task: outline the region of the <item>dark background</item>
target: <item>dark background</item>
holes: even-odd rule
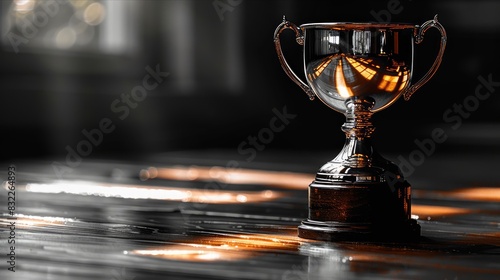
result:
[[[274,115],[273,108],[280,110],[285,106],[288,112],[297,115],[283,131],[275,134],[264,152],[280,151],[300,155],[307,151],[323,151],[332,155],[341,147],[344,137],[340,129],[345,117],[327,107],[317,100],[312,102],[282,71],[274,49],[273,33],[285,13],[289,20],[297,24],[326,21],[377,21],[381,18],[387,21],[420,24],[438,15],[448,34],[448,43],[442,66],[432,80],[417,92],[409,102],[400,101],[374,116],[376,128],[375,143],[383,153],[408,153],[415,148],[414,140],[428,138],[434,128],[442,128],[448,136],[447,141],[436,148],[437,153],[499,153],[500,128],[497,91],[479,105],[456,130],[443,119],[443,113],[473,94],[481,76],[500,81],[500,74],[497,70],[500,27],[500,2],[496,1],[268,1],[187,0],[173,1],[74,1],[58,4],[58,12],[40,24],[33,37],[13,48],[11,32],[22,35],[22,18],[31,13],[45,13],[39,1],[28,11],[18,8],[13,1],[1,0],[1,26],[3,43],[0,53],[0,73],[1,99],[0,132],[1,157],[5,160],[63,158],[85,138],[81,131],[97,129],[102,118],[109,118],[116,127],[113,132],[103,134],[102,142],[92,148],[87,158],[135,159],[157,153],[188,150],[229,150],[236,152],[243,141],[267,127]],[[122,120],[110,107],[113,102],[142,82],[147,67],[157,67],[171,74]],[[414,81],[424,74],[436,56],[439,40],[438,31],[429,30],[422,45],[416,46]],[[291,31],[281,36],[285,54],[296,72],[302,74],[301,49],[295,42]],[[101,23],[90,15],[88,27],[81,19],[86,7],[94,2],[101,3],[105,10]]]

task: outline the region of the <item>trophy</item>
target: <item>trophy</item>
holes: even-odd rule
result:
[[[374,130],[371,120],[372,114],[386,108],[392,104],[402,95],[406,101],[435,74],[441,62],[447,39],[445,30],[436,17],[420,26],[400,23],[314,23],[304,24],[299,27],[283,18],[283,22],[277,28],[274,34],[274,42],[279,60],[285,72],[312,100],[316,97],[332,109],[345,115],[346,121],[341,128],[346,135],[346,142],[339,154],[320,168],[314,180],[309,186],[309,216],[298,228],[298,237],[321,240],[385,240],[389,241],[415,239],[420,237],[420,227],[415,219],[411,219],[411,187],[396,164],[387,160],[375,151],[371,144],[371,136]],[[441,37],[438,55],[428,72],[417,83],[412,83],[414,46],[421,43],[427,30],[433,27],[440,32]],[[303,47],[304,72],[307,83],[303,82],[292,70],[285,59],[281,48],[280,35],[286,28],[295,31],[296,42]]]

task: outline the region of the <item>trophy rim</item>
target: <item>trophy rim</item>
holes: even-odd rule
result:
[[[399,29],[410,29],[417,28],[418,25],[407,23],[390,23],[368,22],[320,22],[318,23],[308,23],[300,25],[300,29],[310,29],[314,28],[329,29],[346,29],[367,28],[376,28]]]

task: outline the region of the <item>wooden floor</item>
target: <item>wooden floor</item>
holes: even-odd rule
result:
[[[496,174],[487,178],[478,176],[466,168],[471,160],[463,159],[463,165],[450,156],[425,164],[419,172],[430,176],[417,175],[414,179],[413,204],[412,213],[422,227],[422,238],[420,242],[404,244],[379,243],[321,242],[301,239],[296,236],[296,227],[307,214],[307,185],[312,179],[314,166],[288,168],[288,163],[255,164],[252,168],[243,168],[228,161],[196,161],[182,160],[154,161],[156,164],[103,162],[87,162],[58,179],[51,164],[43,163],[17,163],[15,220],[8,213],[6,184],[2,189],[0,196],[2,216],[0,220],[1,279],[113,279],[117,280],[162,279],[458,279],[500,279],[500,181],[495,181]],[[8,270],[9,236],[9,224],[14,221],[15,225],[15,273]],[[436,166],[448,166],[448,185],[443,174],[435,174]],[[500,165],[482,161],[485,166]]]

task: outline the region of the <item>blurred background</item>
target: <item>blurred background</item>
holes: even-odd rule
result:
[[[273,34],[283,15],[296,24],[326,21],[383,21],[421,24],[439,14],[439,19],[448,32],[448,44],[441,67],[433,79],[416,93],[410,102],[399,101],[374,117],[377,130],[373,139],[381,153],[407,154],[416,148],[413,140],[429,138],[434,128],[442,128],[448,136],[447,141],[436,148],[436,153],[500,152],[499,96],[495,91],[485,100],[473,101],[479,76],[499,82],[500,1],[422,1],[400,0],[377,1],[217,0],[56,0],[0,0],[0,23],[2,34],[0,55],[1,115],[1,158],[7,161],[19,159],[54,159],[67,157],[69,150],[77,151],[79,143],[88,139],[84,131],[94,137],[93,147],[79,147],[86,154],[82,157],[132,160],[158,153],[191,150],[229,150],[248,159],[251,155],[245,142],[269,126],[277,110],[295,115],[282,131],[266,136],[266,143],[260,143],[260,155],[277,150],[295,156],[324,151],[330,157],[343,146],[344,136],[340,129],[345,118],[316,100],[312,102],[283,72],[274,49]],[[439,35],[436,30],[429,30],[422,45],[416,46],[414,82],[426,72],[437,54]],[[296,72],[302,74],[301,48],[295,42],[292,32],[285,32],[282,37],[285,55]],[[465,102],[471,111],[447,121],[444,113]],[[139,90],[148,74],[148,90]]]

